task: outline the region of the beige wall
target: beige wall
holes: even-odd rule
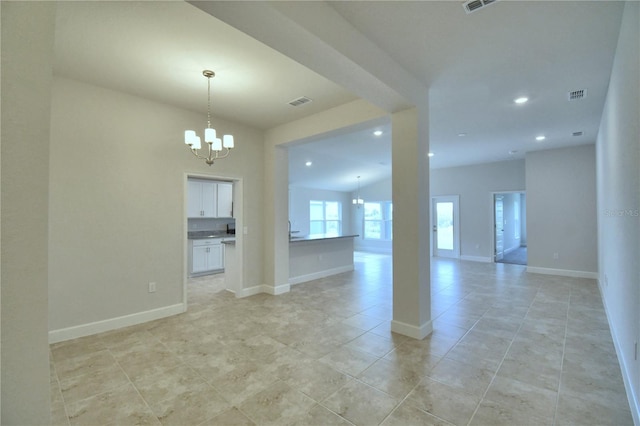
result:
[[[595,149],[593,144],[575,147],[540,151],[527,153],[526,158],[527,232],[528,240],[528,268],[541,268],[549,272],[572,271],[566,273],[587,276],[593,276],[597,271],[597,228],[596,203]],[[554,253],[558,253],[558,258],[554,259]]]
[[[47,324],[47,235],[49,151],[49,115],[55,3],[1,2],[2,75],[1,86],[2,119],[1,128],[1,294],[1,392],[2,410],[0,422],[4,425],[49,424],[50,396]]]
[[[640,215],[640,108],[640,4],[636,2],[627,2],[625,9],[606,102],[596,145],[598,191],[598,221],[600,286],[629,397],[635,424],[640,424],[640,367],[635,357],[635,345],[640,339]]]
[[[219,161],[211,167],[193,157],[183,143],[183,130],[193,128],[201,132],[206,123],[204,116],[122,93],[56,77],[53,88],[51,119],[51,136],[49,240],[50,266],[49,270],[50,330],[58,330],[180,304],[183,298],[185,222],[184,207],[185,173],[244,178],[244,224],[249,231],[244,240],[245,287],[262,284],[262,150],[262,132],[218,119],[211,123],[221,131],[234,133],[236,147],[229,158]],[[148,282],[157,282],[157,293],[148,293]]]
[[[525,189],[525,162],[521,160],[507,161],[431,170],[431,196],[460,195],[460,251],[461,256],[482,258],[488,261],[492,261],[494,252],[493,241],[493,209],[492,192],[498,192],[517,191]]]

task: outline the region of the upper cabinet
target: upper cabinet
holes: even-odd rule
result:
[[[228,218],[233,217],[233,183],[217,183],[217,217]]]
[[[189,218],[228,218],[233,217],[233,184],[226,182],[219,182],[206,180],[192,179],[188,179],[188,193],[187,212]]]

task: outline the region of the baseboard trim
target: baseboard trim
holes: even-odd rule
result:
[[[278,295],[282,294],[287,293],[290,291],[290,284],[283,284],[275,286],[272,286],[264,284],[261,287],[262,291],[260,292],[265,293],[272,295]]]
[[[632,378],[631,371],[622,355],[622,349],[614,328],[611,325],[611,319],[607,303],[600,280],[598,280],[598,286],[603,304],[614,346],[621,371],[622,376],[630,409],[633,419],[635,425],[640,424],[640,403],[632,385]]]
[[[568,277],[581,278],[598,279],[599,277],[597,272],[580,271],[560,269],[547,268],[539,267],[527,266],[527,272],[534,273],[549,275],[564,276]]]
[[[421,340],[431,334],[433,330],[433,325],[431,320],[419,326],[409,324],[394,320],[391,320],[391,331],[400,334],[416,339]]]
[[[459,260],[473,261],[477,262],[490,263],[492,262],[492,258],[490,257],[476,256],[461,255]]]
[[[181,303],[160,308],[118,317],[61,329],[49,331],[49,343],[56,343],[87,336],[147,322],[175,315],[186,312],[186,304]]]
[[[338,274],[346,272],[353,271],[355,267],[352,265],[348,265],[330,269],[329,269],[295,277],[289,278],[289,284],[292,285],[298,284],[314,280],[319,279]]]

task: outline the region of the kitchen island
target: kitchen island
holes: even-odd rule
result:
[[[290,238],[289,251],[289,284],[297,284],[353,270],[354,237],[359,236],[355,234],[346,235],[330,234],[313,234],[305,236],[294,236]]]
[[[314,280],[337,274],[354,270],[354,263],[353,259],[354,247],[353,238],[359,235],[314,234],[302,237],[294,236],[289,239],[289,281],[277,291],[270,287],[265,285],[243,288],[242,284],[243,280],[242,269],[238,258],[239,250],[234,239],[225,239],[222,243],[225,247],[225,285],[228,290],[236,294],[236,297],[245,297],[260,293],[277,294],[288,292],[291,285]]]

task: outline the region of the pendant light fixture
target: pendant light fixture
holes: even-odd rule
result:
[[[216,134],[216,130],[211,127],[210,108],[211,103],[210,84],[211,80],[216,74],[210,70],[205,70],[201,73],[207,78],[208,91],[207,106],[207,127],[204,132],[204,140],[208,145],[208,155],[201,155],[198,151],[202,148],[200,137],[192,130],[185,130],[185,144],[188,145],[192,152],[197,158],[202,159],[211,167],[215,160],[225,158],[230,154],[230,150],[234,147],[234,141],[233,136],[228,134],[224,135],[222,139],[218,138]]]
[[[357,176],[358,184],[356,198],[352,199],[352,203],[358,208],[360,207],[360,205],[364,204],[364,200],[361,198],[360,197],[360,176]]]

